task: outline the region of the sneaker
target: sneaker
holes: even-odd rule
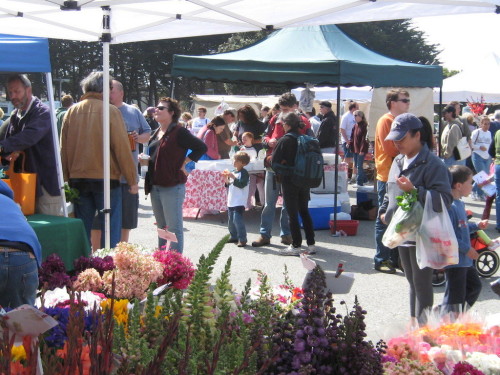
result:
[[[309,255],[317,254],[316,253],[316,246],[314,245],[308,245],[305,251],[303,252]]]
[[[282,235],[281,238],[281,243],[285,245],[291,245],[292,243],[292,236],[290,235]]]
[[[294,246],[290,244],[287,248],[279,250],[279,254],[285,256],[299,256],[301,252],[301,248],[299,247],[292,247]]]
[[[472,193],[471,195],[471,199],[474,201],[478,201],[479,199],[478,195],[476,193]]]
[[[238,239],[235,239],[231,238],[226,242],[229,243],[238,243]]]
[[[375,270],[376,270],[383,273],[391,274],[395,274],[396,272],[396,270],[391,263],[392,262],[386,261],[384,261],[379,264],[380,265],[375,265]]]
[[[265,237],[261,235],[257,241],[252,242],[252,246],[255,247],[259,247],[267,245],[271,244],[270,243],[270,239]]]
[[[247,244],[247,242],[238,242],[237,245],[239,247],[245,247]]]

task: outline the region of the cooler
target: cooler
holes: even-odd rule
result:
[[[334,213],[334,194],[311,194],[311,199],[308,206],[311,217],[313,222],[313,226],[314,230],[329,229],[330,214]],[[341,193],[337,198],[337,205],[335,209],[337,213],[341,213]],[[299,214],[299,222],[302,227],[302,221]]]

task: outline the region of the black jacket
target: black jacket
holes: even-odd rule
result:
[[[332,111],[328,111],[323,118],[317,133],[317,138],[320,144],[320,148],[336,147],[337,140],[338,136],[338,119]]]

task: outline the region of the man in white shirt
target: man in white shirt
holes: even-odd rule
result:
[[[342,146],[344,154],[344,160],[342,160],[348,164],[349,171],[352,173],[350,177],[353,184],[356,179],[356,172],[353,168],[353,155],[352,151],[348,149],[348,143],[351,139],[352,131],[356,122],[356,121],[353,113],[360,108],[356,102],[352,102],[349,104],[348,111],[342,116],[341,121],[340,129],[342,140]]]
[[[207,109],[208,108],[203,107],[199,107],[198,110],[198,117],[194,118],[192,121],[192,126],[191,130],[192,134],[196,136],[199,130],[204,126],[210,122],[210,119],[206,117]]]

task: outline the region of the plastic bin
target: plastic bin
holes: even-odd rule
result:
[[[357,234],[357,230],[359,225],[359,221],[357,220],[337,220],[337,225],[336,227],[337,231],[343,230],[348,236],[354,236]],[[331,232],[333,233],[333,220],[330,220],[329,223]]]

